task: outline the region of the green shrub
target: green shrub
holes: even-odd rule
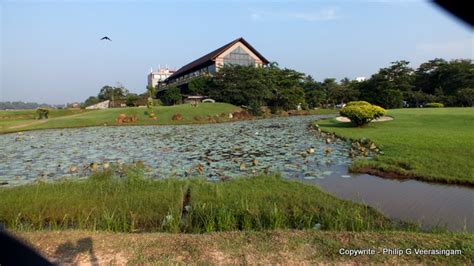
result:
[[[366,105],[370,105],[370,103],[366,101],[352,101],[348,103],[347,102],[346,106],[355,106]]]
[[[428,103],[424,105],[424,107],[433,108],[441,108],[445,106],[441,103],[438,103],[434,102],[432,103]]]
[[[36,110],[37,118],[38,119],[48,119],[49,111],[48,109],[43,108],[39,108]]]
[[[383,116],[386,114],[386,110],[381,107],[374,105],[364,101],[359,101],[355,102],[349,102],[345,107],[340,110],[340,115],[348,118],[354,123],[358,126],[361,126],[367,124],[371,121],[378,118]]]
[[[165,90],[164,94],[160,100],[162,100],[163,103],[167,105],[173,105],[181,103],[182,97],[181,91],[178,87],[174,86]]]

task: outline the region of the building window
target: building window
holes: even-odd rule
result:
[[[225,56],[224,57],[224,65],[234,65],[249,66],[251,65],[255,66],[255,59],[250,56],[243,48],[239,47],[235,48],[232,52]]]
[[[207,67],[209,73],[215,73],[216,71],[215,65],[214,64],[209,66],[208,65],[208,69]]]

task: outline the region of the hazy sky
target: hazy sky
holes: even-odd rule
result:
[[[76,101],[84,101],[89,95],[96,95],[103,85],[115,85],[119,82],[132,92],[143,93],[145,89],[150,68],[165,64],[177,68],[239,37],[243,37],[269,60],[278,62],[281,67],[292,68],[310,75],[319,80],[329,77],[335,78],[369,76],[394,61],[403,59],[411,62],[414,68],[425,61],[438,57],[446,59],[463,58],[473,58],[474,41],[472,29],[430,3],[418,1],[219,1],[80,1],[10,1],[0,0],[0,52],[1,64],[0,101],[31,101],[58,104]],[[111,38],[112,42],[98,40],[106,35]]]

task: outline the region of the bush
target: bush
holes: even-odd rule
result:
[[[433,108],[441,108],[445,106],[441,103],[438,103],[434,102],[432,103],[428,103],[424,105],[424,107]]]
[[[48,109],[43,108],[39,108],[36,110],[37,118],[38,119],[48,119],[49,111]]]
[[[355,106],[366,105],[370,105],[370,103],[366,101],[352,101],[348,103],[347,102],[346,106]]]
[[[362,101],[358,101],[356,102],[349,102],[345,107],[340,110],[340,115],[348,118],[354,123],[358,126],[361,126],[367,124],[371,121],[378,118],[383,116],[386,114],[386,110],[378,106],[370,104],[370,103]]]
[[[181,103],[182,97],[181,90],[177,87],[171,87],[167,89],[166,89],[162,98],[161,101],[167,105],[172,105],[176,104]]]

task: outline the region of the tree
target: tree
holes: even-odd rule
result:
[[[122,86],[120,84],[118,87],[114,87],[106,85],[107,86],[102,87],[98,95],[98,99],[101,101],[109,100],[113,101],[118,99],[122,99],[130,92]]]
[[[83,105],[85,107],[90,106],[96,104],[100,102],[98,98],[99,97],[94,96],[90,96],[90,97],[86,99]]]
[[[468,107],[474,107],[474,88],[464,88],[457,91],[458,102],[463,106]]]
[[[306,107],[305,91],[302,85],[302,81],[304,77],[304,74],[290,69],[280,69],[275,62],[268,67],[263,69],[265,76],[265,84],[271,88],[272,97],[266,103],[271,107],[273,111],[280,109],[286,110],[295,109],[300,105]]]
[[[173,105],[181,102],[182,98],[182,95],[179,88],[175,86],[174,86],[165,90],[164,94],[162,98],[163,103],[167,105]]]
[[[126,105],[130,107],[135,106],[137,106],[136,100],[137,102],[140,98],[141,97],[134,93],[128,93],[126,97]]]
[[[271,88],[266,82],[265,73],[265,68],[250,66],[230,65],[224,65],[214,76],[215,85],[209,92],[210,97],[218,101],[226,102],[238,105],[242,105],[249,106],[252,102],[253,109],[258,109],[263,104],[267,102],[272,97]]]
[[[448,62],[443,59],[436,58],[420,65],[420,66],[415,73],[415,84],[416,90],[420,90],[428,94],[435,95],[438,101],[440,101],[449,106],[457,106],[466,104],[458,95],[458,91],[464,88],[474,88],[474,65],[471,59],[461,59],[453,60]]]
[[[201,75],[201,76],[196,77],[191,80],[188,85],[188,88],[189,94],[194,95],[207,95],[208,93],[209,87],[213,86],[212,85],[212,80],[209,76],[205,75]]]
[[[322,86],[320,82],[315,81],[309,74],[308,76],[307,76],[303,79],[302,84],[305,94],[305,100],[308,105],[310,108],[314,108],[322,105],[325,100],[325,95],[322,90]]]
[[[403,106],[403,100],[409,96],[413,86],[413,70],[408,66],[409,62],[402,60],[400,61],[392,62],[391,67],[380,69],[378,73],[374,74],[368,81],[362,82],[359,86],[361,94],[361,99],[381,106],[385,108],[398,108]]]

